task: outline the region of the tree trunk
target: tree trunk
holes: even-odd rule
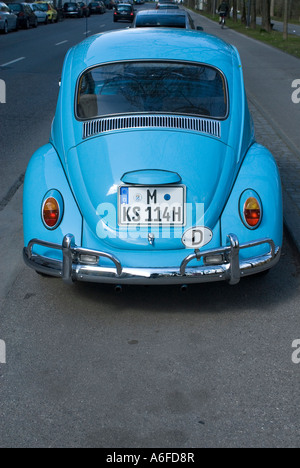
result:
[[[257,10],[256,7],[256,0],[252,0],[251,5],[251,25],[250,25],[252,29],[256,29]]]
[[[237,0],[233,0],[233,21],[236,22],[237,22]]]
[[[211,0],[207,0],[206,7],[207,12],[210,13],[212,12],[212,2]]]
[[[247,25],[247,13],[246,4],[246,0],[242,0],[242,11],[241,20],[242,24]]]
[[[283,35],[283,39],[286,40],[288,39],[288,0],[284,0],[284,20]]]
[[[262,28],[266,30],[267,32],[271,32],[272,28],[271,23],[270,10],[271,4],[271,0],[264,0],[262,4]]]

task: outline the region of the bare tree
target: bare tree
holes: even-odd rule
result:
[[[288,0],[284,0],[284,20],[283,35],[283,39],[286,40],[288,39],[288,12],[289,8],[288,2],[289,4]]]
[[[212,12],[212,4],[213,4],[212,0],[207,0],[206,5],[206,11],[210,13]]]
[[[233,0],[233,21],[236,22],[237,22],[237,0]]]
[[[242,0],[242,11],[241,20],[242,24],[247,25],[247,13],[246,4],[246,0]]]
[[[266,30],[267,32],[271,32],[272,28],[271,21],[270,13],[271,5],[271,0],[264,0],[262,3],[262,28]]]
[[[252,0],[251,5],[251,25],[250,25],[252,29],[256,29],[257,10],[256,5],[256,0]]]

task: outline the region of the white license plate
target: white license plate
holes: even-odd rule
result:
[[[119,189],[119,226],[137,225],[144,226],[181,226],[185,225],[185,186],[159,186],[155,187],[135,186],[121,186]]]

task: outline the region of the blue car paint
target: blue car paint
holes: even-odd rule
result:
[[[281,184],[277,165],[271,153],[265,148],[258,144],[254,144],[249,151],[244,161],[237,179],[224,211],[221,216],[222,234],[222,242],[226,242],[226,235],[233,227],[238,230],[240,242],[243,243],[260,238],[272,238],[277,246],[282,246],[283,230],[282,218],[283,214]],[[244,226],[241,220],[239,205],[240,198],[246,188],[257,192],[262,202],[263,210],[262,222],[257,229],[251,230]],[[259,255],[268,251],[268,246],[262,246],[254,249],[250,252],[245,249],[240,254],[242,258],[246,258],[252,255]]]
[[[146,167],[150,169],[165,169],[170,167],[181,176],[183,185],[188,186],[187,204],[204,203],[205,207],[205,225],[213,229],[217,222],[231,190],[236,175],[237,167],[232,149],[216,139],[211,138],[191,132],[188,136],[182,131],[134,130],[136,131],[114,132],[107,136],[90,139],[70,150],[67,159],[71,184],[84,218],[94,233],[100,220],[96,210],[102,201],[117,206],[117,192],[110,189],[120,185],[120,181],[125,173],[134,169],[141,170]],[[182,249],[181,237],[185,229],[194,225],[203,225],[203,219],[192,219],[190,225],[182,228],[181,236],[176,239],[158,239],[156,243],[157,248]],[[151,246],[141,238],[129,243],[116,235],[111,239],[105,241],[117,248],[136,248],[149,249]],[[116,230],[116,221],[112,221],[111,229]],[[119,147],[122,140],[122,151]],[[134,140],[134,147],[130,146]]]
[[[24,189],[24,240],[26,246],[31,239],[37,238],[61,244],[64,235],[70,232],[75,235],[77,245],[112,253],[120,259],[123,266],[178,266],[189,251],[183,247],[180,237],[173,239],[157,239],[154,248],[143,238],[125,240],[118,236],[123,231],[115,224],[106,226],[112,233],[111,238],[101,239],[97,234],[107,222],[99,211],[99,203],[110,203],[117,208],[117,188],[122,182],[122,177],[129,172],[143,170],[168,170],[178,173],[187,189],[187,203],[204,203],[205,208],[204,219],[193,218],[180,232],[196,224],[208,226],[214,233],[209,249],[225,244],[228,233],[233,232],[244,242],[264,237],[273,238],[277,246],[282,245],[282,205],[280,180],[275,161],[268,151],[255,143],[253,122],[249,112],[244,86],[241,62],[237,50],[230,45],[212,36],[194,31],[164,30],[143,30],[135,29],[101,34],[89,38],[69,51],[65,60],[56,112],[51,131],[50,143],[36,152],[28,167]],[[183,130],[147,129],[137,129],[121,130],[82,140],[82,122],[75,118],[75,103],[78,78],[87,68],[116,61],[163,60],[189,61],[214,66],[221,70],[227,80],[229,104],[229,116],[221,122],[221,138]],[[59,190],[65,200],[65,214],[58,230],[50,231],[46,229],[41,219],[41,204],[46,193],[52,189]],[[263,202],[264,218],[258,229],[250,230],[242,223],[239,207],[240,195],[247,189],[256,190]],[[251,253],[241,251],[241,257],[254,256],[267,251],[269,246],[251,248]],[[46,248],[36,247],[38,253],[50,255]],[[51,257],[60,256],[58,252],[51,251]],[[163,229],[158,228],[157,235],[161,236]],[[110,261],[100,260],[105,265]]]
[[[124,184],[144,185],[153,186],[158,185],[179,184],[182,182],[182,178],[176,173],[170,171],[162,170],[154,169],[156,170],[148,170],[132,171],[125,174],[121,179]]]
[[[23,193],[23,220],[24,242],[26,246],[33,238],[43,239],[44,241],[53,242],[61,244],[65,234],[72,231],[76,237],[78,245],[81,245],[82,229],[82,217],[68,183],[60,160],[56,152],[51,144],[47,144],[39,149],[32,157],[27,168]],[[54,189],[62,194],[64,202],[64,216],[58,228],[54,230],[50,230],[45,227],[41,217],[42,209],[42,203],[47,192]],[[47,249],[40,247],[35,247],[35,252],[43,255],[47,255]],[[52,250],[50,253],[52,258],[61,258],[61,252]]]
[[[82,123],[74,118],[75,98],[78,77],[88,68],[98,64],[129,60],[169,60],[199,62],[216,67],[222,71],[227,78],[230,108],[228,119],[222,121],[222,141],[232,147],[237,154],[237,160],[243,157],[254,138],[253,124],[249,114],[244,88],[242,70],[239,55],[234,47],[212,36],[192,31],[157,30],[151,28],[147,30],[141,30],[137,29],[117,31],[93,36],[69,51],[65,59],[56,113],[53,124],[51,139],[65,163],[67,150],[82,143]],[[122,46],[126,40],[126,47]]]

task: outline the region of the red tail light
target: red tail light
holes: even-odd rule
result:
[[[261,209],[260,204],[256,198],[252,197],[249,197],[245,203],[244,208],[244,217],[247,224],[251,227],[257,227],[261,220]]]
[[[56,199],[52,197],[46,199],[44,203],[42,212],[43,220],[46,226],[50,228],[54,228],[57,224],[59,220],[60,214],[59,204],[58,203]]]

